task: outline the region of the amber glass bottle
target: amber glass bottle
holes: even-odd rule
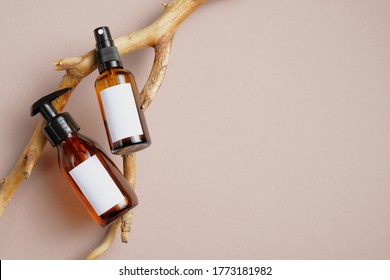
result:
[[[139,151],[149,146],[151,142],[143,111],[141,109],[139,94],[135,80],[131,72],[123,68],[117,48],[115,47],[108,27],[99,27],[94,30],[96,45],[96,55],[98,63],[98,69],[100,74],[95,82],[95,88],[110,147],[113,154],[123,155]]]
[[[103,227],[109,224],[134,207],[138,204],[137,197],[130,187],[127,181],[112,161],[104,153],[99,146],[90,139],[77,132],[79,128],[69,113],[58,113],[50,102],[70,89],[63,89],[42,98],[32,105],[32,116],[40,112],[47,122],[44,128],[44,132],[52,146],[56,146],[58,151],[58,163],[63,174],[71,186],[78,198],[83,202],[94,221]]]
[[[93,141],[75,131],[57,145],[58,153],[58,163],[64,175],[72,187],[78,197],[85,205],[90,215],[96,222],[102,226],[106,226],[136,205],[137,205],[137,198],[130,188],[126,180],[118,169],[114,164]],[[77,170],[78,167],[83,170]]]

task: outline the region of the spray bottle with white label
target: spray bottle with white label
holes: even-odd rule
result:
[[[108,27],[103,26],[95,29],[94,34],[96,42],[96,56],[98,64],[99,75],[95,82],[95,87],[111,150],[111,153],[121,155],[136,152],[149,146],[151,142],[143,111],[141,110],[140,105],[139,93],[133,76],[131,72],[123,68],[121,60],[117,49],[114,44]]]
[[[79,199],[83,202],[94,221],[104,227],[109,224],[134,207],[138,204],[137,198],[126,179],[112,161],[108,158],[97,144],[88,138],[78,133],[79,127],[68,112],[60,113],[52,106],[51,102],[58,97],[68,92],[71,88],[66,88],[61,90],[54,92],[40,99],[32,105],[31,114],[33,116],[40,112],[47,122],[43,130],[45,134],[52,146],[56,146],[58,151],[58,162],[61,170],[64,175]]]

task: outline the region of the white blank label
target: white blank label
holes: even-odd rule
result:
[[[136,105],[130,83],[126,83],[110,87],[105,89],[100,92],[108,127],[112,142],[115,142],[122,139],[143,134],[143,133]]]
[[[90,203],[97,214],[99,216],[124,200],[124,197],[113,180],[96,155],[94,155],[83,162],[74,168],[69,173],[74,180],[84,195]]]

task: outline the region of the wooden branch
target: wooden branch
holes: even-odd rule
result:
[[[152,69],[149,77],[141,93],[141,97],[142,109],[146,109],[150,105],[158,91],[164,79],[168,63],[173,38],[168,38],[168,40],[160,44],[155,47],[155,57]]]
[[[45,124],[45,120],[41,120],[34,131],[31,138],[10,174],[8,175],[0,181],[0,216],[4,213],[5,208],[20,184],[24,179],[28,179],[35,165],[40,157],[47,140],[42,131]],[[64,76],[57,89],[68,87],[72,87],[73,90],[56,99],[53,103],[53,105],[57,110],[62,111],[66,104],[69,98],[71,93],[78,84],[80,80],[78,78],[74,77],[67,73]]]
[[[123,157],[124,175],[133,190],[134,191],[135,191],[136,169],[136,157],[135,153],[133,153],[129,155],[124,155]],[[128,237],[130,233],[131,229],[131,225],[133,217],[133,210],[131,210],[121,217],[121,239],[123,243],[128,243]]]
[[[106,251],[107,251],[110,246],[114,240],[114,239],[118,232],[121,224],[121,220],[119,219],[118,219],[110,225],[110,227],[102,243],[89,254],[87,255],[86,260],[94,260]]]
[[[141,93],[142,107],[144,110],[151,104],[165,76],[172,42],[175,33],[179,25],[195,10],[208,0],[175,0],[167,4],[163,4],[164,10],[162,14],[154,23],[143,29],[118,38],[114,40],[120,54],[123,55],[147,47],[153,47],[155,50],[155,58],[150,75]],[[40,121],[27,145],[13,169],[7,176],[0,181],[0,217],[6,206],[19,186],[23,179],[27,179],[30,175],[41,154],[46,142],[42,132],[44,121]],[[97,68],[95,54],[95,50],[92,50],[79,57],[64,58],[54,63],[56,70],[66,70],[65,74],[57,87],[59,89],[66,87],[71,87],[72,91],[56,99],[53,104],[58,111],[62,111],[66,104],[72,92],[81,80],[92,72]],[[119,221],[109,229],[106,239],[110,240],[115,233],[118,226],[121,222]],[[129,172],[132,168],[126,159],[124,162],[124,173]],[[131,227],[124,225],[125,230]],[[99,255],[95,251],[94,255]]]

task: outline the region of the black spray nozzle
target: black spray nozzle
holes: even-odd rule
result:
[[[53,106],[51,102],[55,99],[71,90],[71,88],[65,88],[54,92],[41,98],[32,105],[31,110],[31,117],[40,112],[47,122],[44,128],[45,135],[53,146],[55,146],[73,132],[79,130],[79,127],[68,113],[59,113]]]
[[[63,88],[65,89],[61,89],[43,97],[34,103],[31,108],[31,116],[33,116],[40,112],[47,121],[49,121],[54,118],[59,114],[57,110],[52,106],[51,102],[55,99],[71,90],[71,88]]]
[[[109,28],[105,26],[95,28],[94,33],[96,44],[96,55],[98,66],[99,73],[102,73],[104,70],[116,67],[122,68],[122,65],[118,51],[113,42]]]
[[[94,30],[94,34],[96,43],[96,49],[102,49],[100,48],[115,46],[113,41],[111,35],[109,28],[105,26],[101,26],[103,27],[99,27]]]

